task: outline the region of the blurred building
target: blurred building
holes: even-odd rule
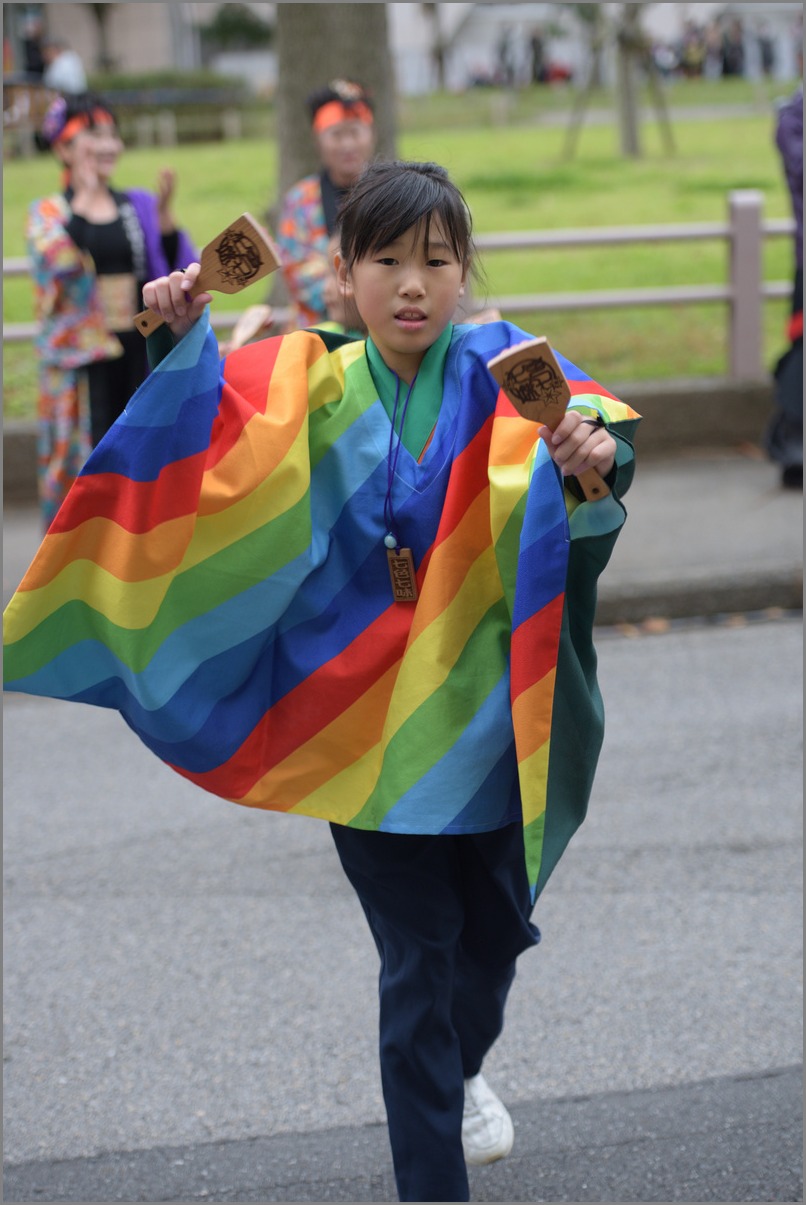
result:
[[[425,93],[443,84],[453,90],[502,82],[516,86],[531,81],[535,50],[533,39],[538,36],[542,55],[559,79],[569,76],[579,83],[587,78],[591,60],[590,33],[576,3],[451,3],[392,3],[388,5],[398,89],[405,94]],[[130,73],[176,68],[189,70],[203,65],[201,29],[210,24],[221,5],[214,3],[121,3],[4,4],[3,8],[5,73],[23,71],[24,26],[39,16],[48,35],[64,36],[80,55],[89,74],[102,69]],[[714,20],[734,18],[741,23],[746,75],[792,80],[800,73],[802,4],[765,0],[753,3],[649,3],[644,6],[644,29],[660,51],[674,55],[688,25],[704,31]],[[271,48],[259,50],[222,51],[211,56],[208,64],[218,71],[246,80],[257,94],[270,94],[276,81],[276,55]],[[275,4],[253,3],[245,6],[271,25]],[[603,56],[603,83],[612,82],[614,69],[612,47]],[[605,3],[598,6],[606,19],[612,19],[621,5]]]
[[[171,68],[192,69],[200,64],[198,28],[195,9],[214,6],[183,3],[97,3],[3,4],[4,50],[11,55],[14,71],[23,71],[22,47],[25,25],[33,18],[40,18],[46,36],[64,38],[80,56],[89,74],[99,71],[142,72]]]

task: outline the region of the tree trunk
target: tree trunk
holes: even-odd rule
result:
[[[446,91],[446,48],[442,33],[440,17],[440,5],[436,3],[423,3],[422,7],[429,19],[432,31],[431,44],[431,56],[435,71],[437,90]]]
[[[109,51],[108,20],[110,3],[92,3],[90,7],[95,18],[98,37],[97,69],[104,73],[114,70],[115,62]]]
[[[590,31],[590,54],[591,58],[590,79],[590,84],[593,89],[601,89],[603,85],[604,74],[603,67],[603,50],[605,39],[604,19],[602,11],[599,5],[594,5],[595,12],[592,19]]]
[[[622,14],[617,37],[617,66],[618,74],[617,85],[621,150],[624,155],[637,158],[641,156],[636,72],[638,63],[641,40],[640,19],[642,4],[627,3],[622,6]]]
[[[279,150],[279,198],[299,178],[316,170],[319,164],[312,135],[306,96],[336,78],[352,79],[370,91],[374,104],[378,155],[392,159],[396,153],[396,100],[392,61],[389,49],[386,5],[381,3],[299,3],[287,0],[276,6],[278,65],[277,111]]]

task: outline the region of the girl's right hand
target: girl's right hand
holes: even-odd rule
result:
[[[169,327],[175,342],[181,340],[198,320],[206,307],[212,300],[210,293],[204,291],[192,299],[188,294],[195,284],[201,269],[200,264],[196,262],[189,265],[186,269],[175,271],[168,275],[149,282],[143,287],[143,300],[146,306],[160,316]]]

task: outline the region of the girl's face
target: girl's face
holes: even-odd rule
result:
[[[93,165],[101,181],[106,183],[112,176],[123,148],[123,144],[115,126],[106,124],[82,130],[68,142],[57,146],[58,155],[69,171],[78,162],[87,162]]]
[[[439,337],[452,319],[459,299],[464,293],[467,268],[457,257],[444,233],[441,223],[435,216],[430,223],[429,242],[426,247],[424,223],[412,226],[395,242],[353,263],[348,271],[340,254],[336,256],[338,279],[347,296],[353,298],[375,344],[388,367],[408,384],[413,380],[428,349]]]
[[[353,184],[372,155],[374,147],[374,127],[357,119],[337,123],[315,134],[319,154],[322,164],[334,185],[341,188]]]

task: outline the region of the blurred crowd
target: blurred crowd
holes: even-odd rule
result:
[[[722,15],[706,23],[690,19],[685,22],[681,36],[674,40],[654,43],[652,50],[655,66],[664,77],[717,79],[750,76],[770,78],[776,74],[778,52],[772,30],[767,21],[760,21],[751,28],[739,17]],[[798,71],[802,74],[802,20],[799,29],[792,32],[798,48]]]

